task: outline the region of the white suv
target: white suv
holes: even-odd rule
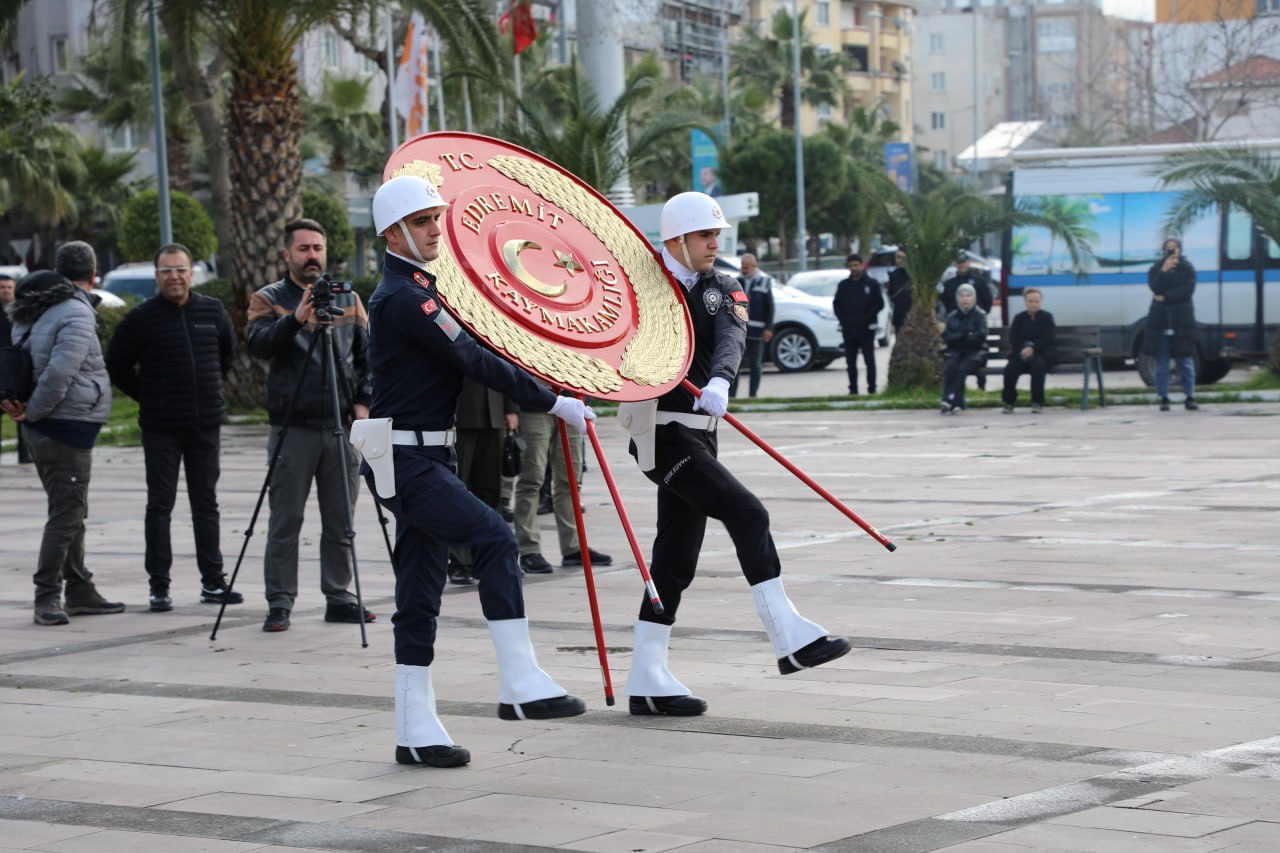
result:
[[[766,360],[772,361],[780,372],[797,372],[825,368],[835,359],[843,356],[843,338],[829,298],[816,297],[786,284],[779,284],[775,278],[773,289],[775,311],[773,335],[766,351]],[[716,270],[736,277],[741,274],[737,259],[721,257],[716,259]]]

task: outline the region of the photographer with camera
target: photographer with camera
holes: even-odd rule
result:
[[[324,353],[310,343],[323,323],[333,346],[341,408],[348,431],[352,421],[367,418],[373,391],[366,356],[368,335],[366,310],[348,283],[331,281],[323,275],[328,260],[324,227],[308,218],[286,224],[283,255],[289,271],[283,280],[262,287],[250,297],[248,345],[253,356],[270,360],[266,405],[272,427],[267,458],[281,454],[270,481],[268,538],[264,558],[265,594],[270,608],[262,629],[268,633],[289,630],[291,610],[297,595],[298,538],[312,481],[316,483],[322,530],[320,552],[321,589],[327,601],[325,621],[343,623],[372,622],[376,615],[361,608],[350,589],[353,573],[347,530],[348,521],[357,490],[358,460],[333,440],[334,425]],[[280,440],[288,416],[287,442]]]

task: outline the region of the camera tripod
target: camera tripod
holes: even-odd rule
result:
[[[236,581],[274,472],[285,448],[294,410],[315,351],[322,341],[323,372],[327,380],[328,400],[333,418],[333,436],[343,463],[341,482],[346,519],[346,537],[351,555],[352,573],[358,610],[362,649],[368,647],[354,530],[352,497],[349,479],[346,472],[349,449],[339,402],[335,351],[336,343],[331,336],[332,316],[343,314],[342,310],[329,304],[329,289],[325,288],[326,299],[317,304],[313,294],[317,323],[288,403],[283,424],[252,514],[244,534],[244,539],[232,573],[227,583],[226,592],[209,639],[215,640],[232,590]],[[392,548],[387,530],[387,521],[380,506],[374,501],[390,559]]]

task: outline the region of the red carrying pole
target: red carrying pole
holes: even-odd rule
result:
[[[616,485],[606,460],[593,423],[587,421],[587,432],[600,467],[638,567],[649,599],[655,613],[660,614],[664,613],[664,607],[655,586]]]
[[[734,416],[726,412],[722,418],[769,455],[866,532],[890,552],[895,551],[897,546],[864,520],[775,449],[766,442]],[[696,397],[701,397],[701,391],[687,379],[683,379],[681,385]]]
[[[585,584],[588,595],[590,610],[594,628],[606,703],[609,707],[615,704],[602,626],[581,505],[580,492],[566,425],[562,420],[557,420],[563,455],[573,503]]]

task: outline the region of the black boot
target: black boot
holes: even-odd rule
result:
[[[630,714],[638,716],[651,715],[690,716],[696,716],[704,714],[708,707],[706,701],[694,695],[680,695],[661,697],[644,697],[632,696],[629,700]]]
[[[814,641],[787,657],[777,659],[781,674],[790,674],[827,663],[848,653],[852,647],[845,638],[827,636]]]

